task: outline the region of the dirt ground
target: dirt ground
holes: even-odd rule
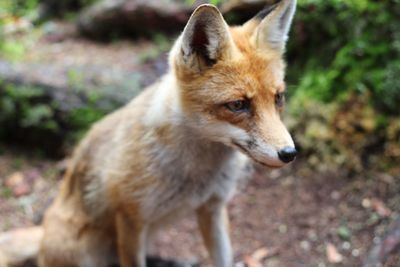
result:
[[[233,247],[235,252],[235,261],[240,265],[249,256],[260,250],[266,252],[267,256],[262,262],[265,267],[336,266],[356,267],[360,265],[373,241],[383,234],[388,225],[398,215],[395,211],[400,211],[400,187],[399,178],[377,173],[360,174],[350,178],[336,172],[316,173],[307,168],[306,162],[300,158],[297,162],[281,170],[258,169],[257,174],[250,181],[245,181],[229,207]],[[51,161],[22,151],[18,151],[2,146],[0,152],[0,231],[32,225],[54,196],[66,161]],[[176,225],[171,226],[159,233],[150,248],[150,254],[193,262],[200,262],[202,266],[209,266],[206,252],[202,245],[193,216],[189,216]],[[339,254],[339,262],[334,264],[327,254],[327,246],[332,248]],[[400,255],[393,255],[385,266],[390,267],[399,266]]]

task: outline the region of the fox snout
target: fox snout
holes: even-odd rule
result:
[[[285,163],[288,163],[294,160],[297,154],[297,151],[295,147],[287,146],[282,149],[278,151],[278,156],[281,161]]]
[[[256,162],[269,167],[277,167],[275,168],[281,167],[291,162],[295,159],[297,155],[297,151],[294,145],[285,146],[281,148],[277,148],[265,142],[261,141],[261,144],[250,149],[247,149],[246,153]]]
[[[263,125],[268,125],[269,127],[256,127],[248,132],[244,132],[240,135],[233,137],[233,143],[235,147],[246,154],[256,162],[269,167],[281,167],[288,163],[292,162],[297,157],[297,151],[292,138],[283,123],[279,120],[274,122],[274,124],[270,120]],[[275,127],[271,127],[272,123]]]
[[[249,140],[246,141],[242,139],[240,140],[232,140],[233,146],[250,157],[254,161],[260,164],[268,167],[277,168],[281,167],[291,162],[295,159],[297,155],[297,151],[292,141],[290,145],[286,145],[281,148],[277,147],[266,141],[259,138],[250,138],[250,142]]]

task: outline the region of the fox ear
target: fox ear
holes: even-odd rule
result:
[[[252,36],[252,40],[258,48],[265,49],[273,49],[283,53],[284,51],[290,28],[296,9],[296,0],[281,0],[275,4],[267,7],[254,17],[252,20],[247,23],[248,27],[255,26]]]
[[[232,47],[233,43],[228,27],[221,14],[215,6],[207,4],[200,6],[194,11],[187,24],[181,36],[180,45],[180,56],[184,64],[197,69],[201,70],[212,65],[229,54]]]

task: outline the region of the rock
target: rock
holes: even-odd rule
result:
[[[32,188],[29,184],[25,183],[22,183],[18,185],[13,189],[13,193],[15,197],[19,197],[30,194],[32,192]]]
[[[98,39],[108,39],[123,35],[132,37],[143,36],[151,37],[155,33],[161,32],[165,34],[176,33],[182,31],[194,8],[203,3],[207,3],[208,1],[197,0],[191,5],[185,4],[185,1],[173,0],[102,0],[94,4],[79,14],[78,27],[81,33],[88,37]],[[242,23],[253,17],[267,5],[271,5],[277,2],[277,0],[231,0],[229,1],[223,1],[220,9],[226,19],[230,23]]]
[[[400,251],[400,216],[398,216],[389,227],[385,235],[381,238],[377,238],[364,260],[362,267],[369,267],[384,266],[390,255]],[[352,253],[353,256],[355,251],[353,249]]]
[[[103,0],[91,6],[80,14],[78,22],[78,27],[81,33],[87,36],[98,39],[107,39],[122,35],[132,36],[132,37],[145,35],[149,37],[156,32],[173,33],[181,31],[186,23],[193,9],[190,5],[185,5],[184,1],[170,0]]]
[[[234,23],[240,24],[245,22],[255,16],[259,12],[267,5],[272,5],[275,3],[279,2],[279,0],[231,0],[227,1],[224,1],[221,6],[220,9],[223,14],[229,22]]]
[[[261,262],[256,260],[250,256],[245,256],[244,259],[245,266],[250,267],[261,267],[263,266]]]
[[[96,120],[126,103],[136,95],[147,85],[159,78],[166,69],[165,59],[157,60],[156,65],[150,62],[142,65],[138,65],[135,70],[119,68],[112,66],[77,64],[71,65],[65,60],[63,64],[53,64],[49,62],[12,62],[0,59],[0,141],[30,147],[40,148],[43,153],[50,156],[63,156],[69,146],[68,142],[73,141]],[[26,187],[20,187],[17,194],[22,194],[26,191]]]
[[[39,0],[39,16],[43,19],[50,17],[59,17],[64,15],[68,12],[71,12],[76,11],[93,2],[97,0],[89,0],[91,1],[83,0]]]
[[[184,1],[172,0],[163,0],[161,4],[158,0],[103,0],[97,2],[80,13],[78,21],[79,32],[88,37],[103,40],[107,40],[116,36],[127,36],[132,37],[145,36],[150,37],[155,33],[161,32],[165,34],[170,34],[182,31],[194,8],[203,3],[207,3],[208,1],[197,0],[191,5],[185,4]],[[271,5],[277,2],[277,0],[232,0],[230,1],[223,1],[220,9],[226,19],[230,23],[243,23],[254,16],[267,5]]]
[[[326,253],[328,262],[333,263],[339,263],[343,261],[343,256],[339,253],[337,249],[332,243],[328,243],[326,246]]]
[[[14,196],[16,197],[20,197],[24,195],[30,194],[32,190],[32,183],[28,180],[31,180],[27,176],[20,172],[16,172],[7,177],[5,181],[5,185],[12,190]]]
[[[24,175],[20,172],[16,172],[7,177],[5,181],[5,185],[10,188],[13,188],[17,186],[23,182],[24,180]]]
[[[376,198],[372,198],[371,201],[371,207],[379,216],[384,217],[389,217],[392,213],[392,212],[386,205],[382,200]]]

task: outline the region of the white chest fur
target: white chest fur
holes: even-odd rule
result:
[[[191,143],[193,144],[182,144],[181,150],[177,151],[165,149],[157,149],[157,154],[154,159],[155,164],[152,169],[158,173],[159,178],[164,180],[151,189],[145,202],[145,217],[150,221],[159,221],[166,217],[177,218],[180,214],[195,209],[204,203],[211,197],[217,197],[225,201],[229,200],[234,194],[239,179],[244,177],[248,171],[248,162],[247,157],[220,144],[212,143],[203,144],[204,146],[199,149],[199,144]]]

